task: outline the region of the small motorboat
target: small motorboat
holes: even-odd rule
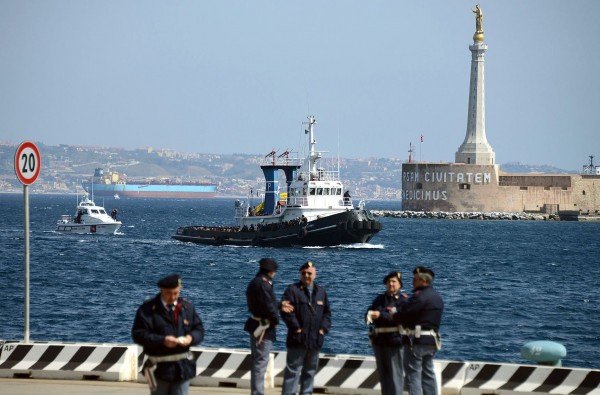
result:
[[[116,209],[113,209],[113,216],[109,215],[102,206],[97,205],[86,194],[78,203],[75,216],[66,215],[62,215],[58,221],[56,231],[63,233],[90,234],[115,234],[123,224],[116,219]]]

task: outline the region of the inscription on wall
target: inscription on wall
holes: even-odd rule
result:
[[[407,200],[448,200],[448,192],[446,188],[448,184],[465,184],[465,189],[471,185],[469,184],[486,185],[491,183],[491,173],[487,172],[458,172],[436,171],[409,171],[402,173],[403,182],[412,183],[421,183],[422,188],[418,189],[414,188],[414,184],[411,185],[413,188],[403,188],[402,193],[402,199]]]

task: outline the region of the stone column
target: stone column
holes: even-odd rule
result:
[[[472,56],[468,108],[468,115],[466,135],[464,141],[456,153],[455,158],[455,163],[478,164],[484,164],[491,165],[495,164],[495,154],[492,148],[487,141],[485,130],[485,98],[484,57],[488,46],[481,41],[475,40],[473,44],[469,46]]]

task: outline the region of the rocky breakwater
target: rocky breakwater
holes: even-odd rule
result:
[[[551,214],[528,213],[520,212],[516,213],[496,212],[490,212],[486,213],[482,212],[439,212],[417,211],[376,210],[371,210],[372,214],[377,217],[408,218],[439,219],[454,219],[458,220],[463,219],[488,220],[539,220],[543,221],[550,220],[560,220],[559,216]]]

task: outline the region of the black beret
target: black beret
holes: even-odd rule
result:
[[[302,265],[299,270],[301,271],[308,268],[313,267],[315,267],[313,263],[314,262],[308,261]]]
[[[168,276],[161,279],[157,282],[157,284],[159,288],[172,289],[181,286],[181,277],[177,274],[172,274]]]
[[[429,268],[428,268],[421,266],[416,266],[414,270],[413,269],[413,274],[423,273],[425,274],[429,274],[431,277],[433,279],[435,275],[433,271]]]
[[[383,282],[385,283],[383,284],[387,284],[387,281],[391,278],[397,278],[400,283],[401,287],[402,285],[402,273],[400,272],[395,271],[388,273],[384,278]]]
[[[278,265],[275,260],[274,260],[270,258],[263,258],[259,261],[260,269],[263,269],[267,271],[277,271],[278,267]]]

